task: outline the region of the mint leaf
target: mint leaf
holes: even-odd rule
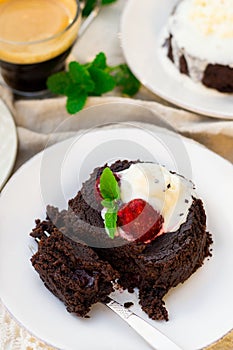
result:
[[[87,93],[84,92],[82,93],[70,95],[68,97],[66,104],[67,111],[71,114],[74,114],[78,112],[84,107],[86,100],[88,96]]]
[[[97,68],[104,69],[107,67],[106,59],[106,55],[102,52],[98,53],[100,54],[97,54],[95,58],[91,64],[92,68],[93,66]]]
[[[104,199],[100,202],[106,209],[107,207],[107,211],[105,214],[105,227],[108,233],[110,238],[114,238],[115,233],[116,231],[117,223],[117,219],[118,205],[117,200],[120,199],[120,189],[117,181],[113,173],[109,167],[106,167],[103,171],[100,177],[100,190],[101,194]]]
[[[50,91],[56,94],[62,95],[66,95],[66,90],[70,83],[70,79],[67,73],[65,72],[58,72],[60,73],[56,73],[49,77],[47,81],[47,86]]]
[[[82,16],[85,17],[89,15],[92,10],[93,10],[96,3],[96,0],[85,0],[85,5],[82,11]]]
[[[113,90],[116,84],[114,78],[106,72],[98,68],[91,66],[88,70],[92,79],[95,83],[95,87],[92,91],[92,94],[95,95],[99,96],[109,91]]]
[[[106,212],[105,217],[105,228],[106,228],[109,235],[109,237],[113,239],[115,235],[117,224],[117,212],[112,210],[113,209],[110,209]]]
[[[82,65],[77,62],[73,61],[74,62],[70,62],[69,67],[69,72],[68,70],[69,77],[72,82],[77,84],[79,85],[79,89],[84,91],[89,92],[93,91],[95,87],[95,85],[87,69],[85,69]]]
[[[102,0],[102,4],[104,5],[112,3],[116,1],[117,0]]]
[[[113,201],[110,199],[105,199],[101,201],[101,205],[106,208],[112,209],[116,208],[116,206],[114,202],[115,201]]]
[[[113,173],[109,167],[106,167],[103,171],[100,177],[100,190],[101,194],[104,199],[112,200],[116,200],[120,199],[120,189],[118,184]]]
[[[140,83],[130,70],[126,64],[122,64],[115,67],[113,67],[112,72],[113,77],[115,78],[116,84],[118,86],[121,88],[122,93],[132,96],[136,94],[137,93],[139,89],[141,84]]]

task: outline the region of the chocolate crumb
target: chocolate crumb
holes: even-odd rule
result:
[[[167,186],[167,188],[168,190],[171,186],[170,182]]]
[[[178,214],[181,216],[182,216],[185,214],[183,213]]]
[[[132,302],[125,302],[124,305],[125,308],[129,308],[135,304]]]

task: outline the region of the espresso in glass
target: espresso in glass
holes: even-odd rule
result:
[[[46,89],[46,83],[48,76],[64,69],[65,61],[76,39],[81,19],[79,1],[75,0],[0,0],[0,61],[1,73],[3,78],[9,87],[16,91],[24,93],[32,93],[41,91]]]

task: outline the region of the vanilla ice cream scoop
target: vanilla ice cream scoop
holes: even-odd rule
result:
[[[120,185],[121,199],[123,203],[127,203],[134,199],[142,199],[149,203],[155,210],[161,213],[164,219],[164,231],[173,231],[179,228],[182,223],[186,221],[188,211],[192,203],[192,197],[196,197],[193,183],[181,176],[170,172],[164,167],[158,164],[147,162],[149,163],[140,163],[132,164],[128,169],[118,172],[117,175],[120,180]]]

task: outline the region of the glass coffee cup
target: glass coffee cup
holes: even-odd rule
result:
[[[48,76],[64,69],[65,61],[71,50],[76,40],[81,21],[81,17],[80,4],[78,0],[0,0],[0,62],[1,74],[5,82],[13,91],[22,95],[32,95],[42,91],[46,90],[46,83]]]

